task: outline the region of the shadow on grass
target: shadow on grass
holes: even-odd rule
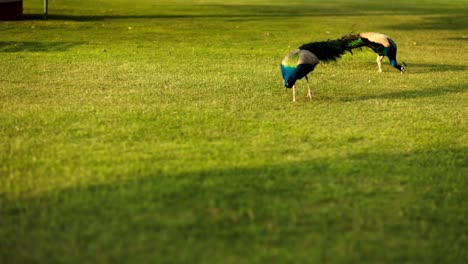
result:
[[[45,196],[21,201],[10,201],[0,208],[2,241],[8,246],[0,248],[0,255],[15,263],[46,260],[56,262],[64,256],[71,256],[70,263],[90,263],[95,256],[86,254],[90,248],[99,248],[100,259],[157,260],[164,262],[187,259],[200,263],[221,261],[234,250],[241,252],[239,260],[260,255],[270,257],[310,254],[319,254],[323,248],[332,247],[331,252],[338,252],[340,239],[354,237],[346,243],[360,243],[361,239],[379,240],[378,247],[395,250],[395,243],[406,245],[407,237],[416,237],[412,250],[421,250],[419,238],[427,235],[427,230],[418,228],[424,222],[434,231],[433,244],[438,241],[440,234],[455,236],[467,231],[467,209],[454,201],[463,201],[468,189],[465,181],[467,148],[449,149],[451,148],[396,154],[382,154],[364,153],[342,158],[315,160],[277,165],[267,165],[251,168],[237,168],[189,172],[176,175],[160,175],[150,172],[142,178],[98,186],[90,186],[50,193]],[[375,255],[376,248],[372,247],[365,249],[347,244],[343,259],[349,260],[350,255],[376,262],[385,255]],[[445,200],[448,191],[452,200]],[[322,248],[310,247],[322,243]],[[446,229],[453,223],[454,228]],[[375,231],[380,235],[374,238]]]
[[[144,14],[133,14],[129,15],[121,14],[109,14],[81,15],[49,14],[48,19],[53,20],[78,21],[95,21],[121,19],[182,19],[205,18],[224,18],[228,19],[249,20],[267,19],[287,17],[305,17],[328,16],[350,16],[363,13],[359,11],[341,8],[333,8],[320,5],[283,5],[279,6],[271,5],[195,5],[188,9],[186,8],[174,9],[172,13],[165,11],[164,13]],[[36,14],[26,14],[24,17],[25,20],[42,20],[44,15]]]
[[[125,195],[134,195],[141,198],[146,196],[163,207],[169,207],[180,199],[184,202],[191,203],[198,199],[216,203],[218,198],[222,198],[223,202],[235,207],[243,207],[248,203],[260,201],[264,198],[275,200],[280,203],[316,194],[329,197],[332,193],[327,188],[337,188],[342,190],[333,195],[348,195],[350,191],[358,195],[361,188],[371,187],[383,191],[387,188],[380,183],[394,183],[400,180],[407,181],[436,177],[464,176],[464,170],[468,170],[468,147],[421,150],[396,154],[368,153],[361,153],[330,159],[315,159],[307,161],[279,164],[272,164],[255,167],[244,167],[196,171],[180,173],[174,175],[148,171],[136,173],[142,175],[119,182],[114,182],[103,185],[94,185],[66,190],[61,190],[49,196],[62,195],[102,195],[112,197],[118,200],[122,199],[120,191]],[[358,143],[361,137],[352,136],[348,139],[349,144]],[[1,207],[0,212],[4,213],[9,210]],[[135,199],[129,202],[139,203],[140,199]],[[108,202],[115,202],[111,198]]]
[[[467,35],[463,35],[465,36],[455,37],[447,38],[447,40],[456,41],[468,41],[468,37]]]
[[[406,70],[406,74],[415,74],[434,73],[451,72],[466,71],[468,70],[468,66],[464,65],[439,64],[429,63],[419,63],[407,62]],[[384,72],[395,72],[395,69],[389,66],[388,63],[389,62],[386,57],[382,63]],[[376,67],[376,64],[373,62],[366,62],[366,67]],[[374,53],[369,52],[369,57],[373,58],[375,56]],[[400,58],[400,62],[406,61]],[[369,50],[365,50],[366,52]]]
[[[414,90],[400,91],[382,94],[377,95],[373,95],[363,96],[355,98],[347,98],[343,101],[349,102],[347,101],[360,101],[380,99],[411,99],[429,97],[433,97],[442,96],[448,94],[457,93],[461,93],[468,90],[468,86],[461,84],[457,86],[432,88],[418,90]]]
[[[468,70],[468,66],[464,65],[459,65],[441,64],[419,63],[411,63],[408,67],[408,74],[415,73],[425,73],[442,72],[459,71],[463,71]]]
[[[332,5],[320,3],[300,4],[273,5],[207,4],[192,5],[189,9],[185,6],[179,10],[177,6],[170,6],[175,14],[170,14],[171,10],[159,10],[155,8],[156,12],[163,12],[165,13],[124,15],[120,14],[73,15],[57,14],[51,13],[47,18],[51,20],[82,21],[95,21],[117,19],[157,19],[212,18],[227,18],[252,20],[255,19],[266,19],[288,17],[309,17],[332,16],[351,16],[397,14],[405,15],[428,14],[464,14],[464,10],[444,5],[435,8],[423,6],[406,5],[402,4],[398,5],[383,3],[370,3],[368,0],[361,3],[353,3],[339,3]],[[43,19],[43,15],[32,14],[25,15],[25,19],[30,20]]]
[[[420,23],[416,23],[413,21],[410,23],[397,23],[393,25],[386,27],[392,30],[408,30],[406,31],[413,30],[466,30],[468,22],[468,16],[464,15],[449,15],[451,16],[431,17],[425,17]]]
[[[0,41],[0,53],[28,52],[41,52],[52,51],[59,52],[66,51],[76,46],[83,44],[82,42],[28,42],[6,41]]]
[[[183,19],[206,18],[210,18],[231,19],[228,21],[255,20],[260,20],[276,18],[288,17],[293,15],[283,14],[185,14],[174,15],[166,14],[144,15],[91,15],[87,16],[75,15],[63,15],[58,14],[54,15],[49,15],[47,20],[69,21],[82,22],[86,22],[110,20],[144,19],[149,19],[147,20],[156,19]],[[39,15],[25,15],[24,20],[43,20],[43,16]],[[331,14],[321,14],[323,15],[303,13],[305,14],[297,14],[293,16],[298,17],[303,17],[322,16],[333,15]],[[342,14],[345,15],[350,15],[348,14]]]

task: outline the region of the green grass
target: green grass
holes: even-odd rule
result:
[[[50,1],[50,20],[40,20],[41,1],[24,1],[25,21],[0,22],[0,263],[466,263],[468,259],[468,126],[467,1],[394,0],[387,4],[364,0],[306,1],[179,1],[121,0],[79,1]],[[375,53],[359,50],[336,63],[320,63],[310,78],[316,98],[308,103],[304,80],[298,83],[298,103],[291,103],[291,92],[283,90],[279,67],[283,55],[305,42],[335,38],[353,31],[380,31],[393,37],[399,45],[398,58],[408,64],[408,73],[402,76],[385,61],[383,74],[376,73]]]

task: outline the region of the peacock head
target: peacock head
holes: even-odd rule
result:
[[[289,79],[285,79],[284,82],[284,87],[287,88],[292,88],[294,85],[296,81],[296,79],[295,78],[291,78]]]
[[[281,69],[284,82],[284,87],[287,88],[292,88],[294,85],[297,79],[296,76],[296,68],[281,65]]]
[[[400,71],[402,74],[406,71],[406,66],[408,65],[404,62],[403,61],[401,65],[399,65]]]

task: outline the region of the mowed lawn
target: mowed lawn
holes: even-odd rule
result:
[[[42,1],[24,1],[25,21],[0,21],[0,263],[468,263],[468,1],[460,0],[328,1],[291,1],[239,0],[233,1],[63,0],[50,2],[49,20],[41,20]],[[319,64],[309,79],[316,96],[310,103],[306,98],[305,80],[298,81],[298,102],[292,103],[291,91],[284,91],[279,66],[284,55],[304,43],[336,38],[351,32],[377,31],[392,36],[398,45],[398,59],[409,64],[403,76],[384,59],[383,73],[378,73],[373,51],[356,51],[336,62]]]

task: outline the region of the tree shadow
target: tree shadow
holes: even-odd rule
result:
[[[273,5],[230,5],[208,4],[194,6],[190,10],[180,9],[183,11],[170,13],[138,14],[125,15],[121,14],[99,14],[87,15],[49,14],[47,20],[56,20],[75,21],[79,22],[88,21],[114,20],[127,19],[182,19],[205,18],[227,18],[239,20],[251,20],[279,18],[295,16],[296,17],[336,16],[347,16],[356,15],[355,11],[349,10],[332,8],[320,5],[283,5],[279,6]],[[44,19],[43,15],[39,14],[24,14],[24,20],[40,20]]]
[[[77,15],[65,15],[57,14],[48,16],[47,20],[67,21],[84,22],[91,22],[109,20],[145,19],[153,20],[160,19],[183,19],[206,18],[234,19],[231,21],[250,20],[257,20],[279,18],[292,16],[292,14],[267,14],[262,14],[179,14],[175,15],[167,14],[141,15],[91,15],[87,16]],[[39,15],[25,15],[23,20],[43,20],[43,16]],[[327,16],[324,14],[320,14],[304,13],[302,14],[296,14],[293,16],[298,17]],[[342,15],[350,16],[348,14],[335,14],[335,16]],[[331,13],[327,15],[333,15]]]
[[[441,96],[454,93],[461,93],[468,90],[468,86],[461,84],[460,85],[454,86],[433,88],[417,90],[409,90],[393,92],[383,94],[373,95],[368,95],[355,98],[347,98],[343,100],[347,102],[352,101],[362,101],[380,99],[399,99],[397,100],[406,99],[411,99],[429,97],[434,97]]]
[[[326,3],[302,4],[272,5],[266,5],[256,4],[248,5],[226,4],[205,4],[193,5],[190,9],[184,8],[177,10],[170,11],[164,10],[159,10],[154,13],[124,15],[126,14],[101,14],[85,15],[63,14],[56,14],[52,13],[48,15],[48,20],[83,21],[96,21],[118,19],[170,19],[213,18],[257,19],[266,19],[290,17],[309,17],[332,16],[356,16],[382,14],[437,14],[441,15],[452,14],[463,14],[463,10],[452,8],[454,7],[441,7],[436,9],[429,7],[416,7],[412,5],[396,5],[383,3],[371,3],[365,0],[364,3],[342,4],[331,5]],[[43,19],[43,15],[39,14],[26,14],[23,19],[30,20],[34,20]]]
[[[421,226],[421,221],[446,234],[448,224],[467,225],[467,218],[447,217],[447,213],[464,215],[468,209],[453,201],[463,201],[467,193],[465,176],[467,148],[449,148],[391,154],[387,153],[364,153],[328,159],[314,159],[306,161],[258,166],[195,171],[173,175],[161,175],[157,172],[148,172],[144,177],[101,185],[85,186],[49,193],[41,197],[6,202],[0,207],[2,239],[8,246],[2,253],[14,263],[28,262],[23,260],[39,255],[56,261],[63,255],[74,255],[74,262],[91,262],[85,257],[90,248],[99,248],[105,258],[111,251],[113,259],[125,259],[143,253],[145,258],[170,263],[184,258],[201,263],[220,258],[219,263],[234,248],[242,249],[260,244],[267,248],[283,249],[295,253],[298,244],[307,241],[334,247],[335,243],[352,231],[369,239],[376,222],[380,224],[379,232],[388,237],[404,239],[406,234],[398,223],[404,222],[406,227]],[[240,255],[243,260],[258,253],[253,251]],[[425,236],[427,231],[415,228],[416,236]],[[446,205],[447,192],[452,199],[450,206]],[[218,249],[216,254],[203,248]],[[268,256],[269,249],[259,253]],[[382,247],[390,246],[384,239]],[[452,232],[457,236],[459,231],[455,228]],[[48,255],[40,255],[45,249]],[[436,224],[444,218],[443,224]]]
[[[464,35],[466,36],[455,37],[447,38],[447,40],[454,41],[468,41],[468,36]]]
[[[81,42],[30,42],[8,41],[0,41],[0,53],[4,53],[27,52],[47,52],[51,51],[56,52],[61,52],[66,51],[76,46],[84,44]]]
[[[408,67],[408,72],[409,74],[414,73],[422,73],[441,72],[462,71],[468,70],[468,66],[464,65],[458,65],[442,64],[420,63],[411,63]]]
[[[391,25],[386,27],[392,30],[408,30],[406,31],[414,30],[466,30],[468,23],[468,16],[464,15],[444,15],[446,16],[434,17],[424,17],[420,23],[416,23],[413,21],[410,23],[403,23]]]
[[[207,192],[223,194],[242,193],[254,199],[258,196],[267,195],[279,196],[283,198],[295,198],[305,194],[300,191],[308,189],[304,182],[317,183],[338,183],[343,184],[342,188],[349,188],[345,184],[356,180],[361,183],[367,178],[372,178],[379,174],[383,181],[405,172],[424,170],[428,173],[438,175],[437,171],[442,170],[452,174],[462,174],[462,169],[468,169],[468,147],[461,147],[455,148],[424,149],[399,153],[363,152],[329,158],[320,158],[295,162],[281,162],[254,167],[231,167],[207,170],[196,170],[189,172],[173,173],[165,173],[139,170],[138,177],[131,177],[127,180],[113,181],[107,184],[91,184],[87,186],[79,186],[69,189],[57,190],[58,194],[73,195],[88,191],[90,195],[95,195],[100,190],[115,190],[126,189],[134,192],[137,196],[142,189],[150,191],[152,195],[161,198],[174,198],[178,196],[189,199],[198,198],[205,199]],[[365,138],[357,135],[349,137],[345,144],[355,144]],[[286,154],[293,150],[284,149]],[[2,212],[6,212],[5,208],[0,208]],[[104,192],[112,196],[112,192]],[[37,198],[28,198],[34,200]]]

